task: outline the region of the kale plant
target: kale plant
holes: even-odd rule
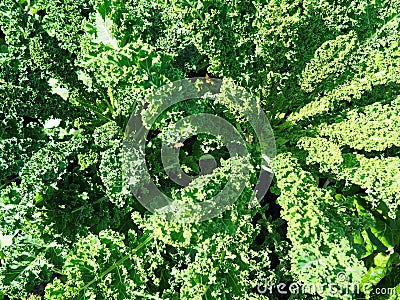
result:
[[[0,299],[391,299],[399,299],[400,291],[400,1],[207,0],[162,1],[158,0],[64,0],[2,0],[0,7]],[[132,164],[135,182],[143,180],[144,165],[137,162],[144,156],[151,180],[176,203],[199,203],[218,194],[230,180],[244,184],[236,200],[211,219],[192,223],[162,218],[142,205],[125,180],[124,144],[131,114],[139,115],[148,132],[145,149]],[[184,78],[200,77],[211,83],[214,77],[227,83],[224,96],[218,100],[202,98],[179,102],[165,110],[150,124],[145,123],[162,105],[153,96],[161,88]],[[190,126],[178,131],[174,126],[182,119],[195,114],[210,114],[226,120],[241,135],[248,154],[247,161],[232,157],[220,138],[204,133],[192,134]],[[272,160],[273,170],[264,165],[263,143],[244,115],[256,108],[255,103],[265,112],[273,131],[277,154]],[[183,172],[195,179],[181,187],[169,177],[162,160],[162,145],[165,139],[176,153]],[[273,176],[261,179],[272,186],[257,200],[254,196],[259,171],[270,170]],[[238,93],[242,90],[256,100],[234,105],[229,101],[229,91]],[[211,169],[204,168],[204,160],[212,159]],[[241,176],[243,168],[249,173]]]

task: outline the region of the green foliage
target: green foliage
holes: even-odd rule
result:
[[[397,299],[400,294],[400,158],[400,1],[263,1],[187,0],[183,1],[111,0],[101,1],[3,0],[0,7],[0,299],[208,299],[283,299],[274,287],[281,283],[299,283],[316,286],[318,291],[287,295],[287,299]],[[145,168],[140,162],[144,155],[152,179],[179,207],[203,202],[219,193],[229,180],[246,185],[237,200],[215,218],[199,223],[172,222],[150,213],[135,199],[124,181],[123,139],[130,115],[144,107],[141,119],[151,132],[147,137],[145,153],[133,153],[131,182],[143,183]],[[180,138],[194,132],[190,125],[179,129],[174,125],[184,117],[201,113],[214,114],[230,122],[244,138],[249,155],[245,160],[230,156],[220,137],[199,134],[186,140],[178,151],[182,170],[197,178],[183,188],[168,179],[161,158],[161,144],[166,141],[173,148]],[[151,98],[152,92],[162,85],[187,77],[201,77],[207,74],[224,79],[227,84],[220,98],[191,100],[179,103],[164,111],[153,124],[147,124],[161,103]],[[256,113],[256,103],[268,114],[280,153],[275,160],[275,176],[271,190],[256,206],[252,191],[261,167],[260,144],[245,115]],[[231,103],[231,95],[245,90],[256,97],[256,102]],[[360,286],[360,291],[334,293],[329,284]],[[201,160],[214,156],[216,168],[209,173],[201,171]],[[377,295],[376,288],[393,289],[397,294]],[[265,294],[260,293],[259,286],[267,288]],[[180,211],[185,218],[188,211]]]
[[[352,236],[355,232],[360,232],[364,230],[364,226],[369,224],[372,220],[356,217],[353,205],[354,200],[352,196],[335,195],[333,191],[318,188],[312,175],[302,170],[298,162],[289,155],[282,155],[277,157],[277,185],[281,192],[278,200],[283,209],[282,218],[288,222],[288,237],[294,246],[289,252],[292,262],[292,270],[297,274],[300,281],[304,283],[314,283],[322,295],[343,299],[348,298],[352,295],[329,294],[333,292],[328,288],[329,284],[352,284],[358,284],[365,273],[363,262],[359,260],[360,254],[353,243]],[[345,282],[340,282],[337,276],[341,271],[349,276]],[[340,214],[339,218],[335,217]]]

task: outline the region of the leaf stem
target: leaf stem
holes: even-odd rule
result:
[[[127,254],[103,272],[101,273],[99,277],[95,278],[89,282],[84,286],[77,291],[78,295],[82,290],[86,289],[98,280],[102,278],[120,266],[126,261],[130,258],[130,254]],[[140,244],[133,250],[131,254],[135,253],[138,251],[151,241],[154,237],[150,235],[151,236],[147,237],[145,241],[144,241]]]
[[[109,198],[107,196],[103,196],[105,197],[102,197],[92,203],[93,204],[97,204]],[[72,211],[72,213],[76,213],[78,211],[82,210],[87,206],[82,206]]]

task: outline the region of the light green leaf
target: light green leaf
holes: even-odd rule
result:
[[[102,43],[105,45],[110,45],[115,49],[119,49],[119,47],[117,41],[113,35],[111,31],[112,26],[113,24],[112,20],[107,17],[107,15],[104,20],[98,11],[96,14],[96,24],[97,36],[95,40],[93,41],[96,43]]]
[[[58,80],[54,78],[50,78],[48,82],[48,83],[52,88],[51,92],[58,95],[65,100],[67,100],[69,96],[69,92],[68,89],[65,88],[60,85]]]
[[[93,85],[92,79],[89,75],[82,71],[77,71],[78,79],[82,81],[89,89],[89,92],[92,88],[92,84]]]
[[[388,269],[379,267],[373,268],[371,267],[368,271],[363,278],[361,282],[361,285],[364,291],[364,292],[370,292],[364,289],[368,288],[369,290],[373,286],[379,283],[386,274]]]
[[[50,129],[56,127],[58,127],[60,125],[61,119],[50,119],[45,122],[44,127],[46,129]]]
[[[390,257],[390,255],[387,255],[383,253],[377,253],[374,258],[374,262],[376,266],[384,268],[386,267]]]
[[[13,241],[13,236],[11,235],[5,235],[3,236],[1,232],[0,234],[0,249],[6,247],[11,246],[13,242],[12,239]]]

